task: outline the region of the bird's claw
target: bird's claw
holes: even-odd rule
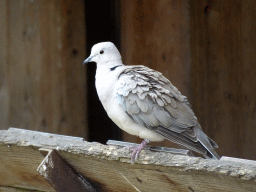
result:
[[[124,148],[126,148],[133,151],[130,157],[131,157],[131,164],[134,164],[137,160],[141,151],[147,144],[148,142],[149,144],[149,140],[143,140],[141,144],[140,145],[136,147],[131,146],[127,146]]]

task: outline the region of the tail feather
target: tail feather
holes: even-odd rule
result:
[[[203,155],[207,155],[207,150],[198,142],[194,142],[179,133],[177,133],[167,129],[159,127],[155,131],[164,137],[168,140],[175,143],[183,146],[190,150],[194,151]]]
[[[213,158],[217,160],[221,159],[220,158],[219,155],[215,152],[214,148],[217,148],[218,146],[213,140],[206,136],[206,135],[202,130],[200,125],[199,123],[194,127],[197,133],[197,136],[198,140],[204,147],[207,151],[207,154],[203,156],[205,156],[206,157]]]
[[[217,148],[218,148],[218,147],[217,143],[207,136],[208,139],[210,143],[214,149]]]
[[[214,148],[218,148],[218,146],[213,140],[206,136],[202,130],[200,125],[199,123],[193,127],[194,131],[196,132],[195,137],[197,137],[192,140],[189,136],[188,138],[188,133],[182,134],[184,133],[177,133],[168,129],[159,126],[155,131],[166,138],[167,139],[173,142],[183,146],[189,149],[201,154],[206,158],[212,158],[218,160],[220,159],[219,155],[215,152]]]

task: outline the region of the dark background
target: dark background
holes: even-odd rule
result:
[[[85,5],[86,31],[87,39],[86,43],[88,48],[87,51],[87,56],[90,56],[91,47],[95,44],[100,42],[111,41],[120,49],[120,43],[119,16],[119,2],[112,0],[110,1],[102,1],[98,7],[99,2],[95,1],[85,1]],[[86,65],[87,69],[87,85],[89,93],[87,97],[88,107],[88,113],[89,137],[89,141],[97,141],[102,143],[106,143],[108,139],[117,140],[122,140],[122,133],[120,129],[109,119],[102,105],[99,100],[95,87],[95,83],[96,63],[90,63]],[[97,12],[96,10],[92,7],[97,7]]]

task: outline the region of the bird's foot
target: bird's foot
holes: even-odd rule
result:
[[[127,147],[128,149],[133,151],[131,155],[131,164],[134,164],[138,157],[141,151],[150,141],[151,140],[145,139],[144,139],[139,146],[135,147]]]

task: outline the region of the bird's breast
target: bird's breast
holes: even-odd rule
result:
[[[96,88],[99,98],[103,105],[103,106],[108,103],[109,103],[110,99],[114,96],[113,93],[114,89],[117,79],[117,75],[114,73],[107,72],[103,70],[98,70],[97,68],[96,77]]]

